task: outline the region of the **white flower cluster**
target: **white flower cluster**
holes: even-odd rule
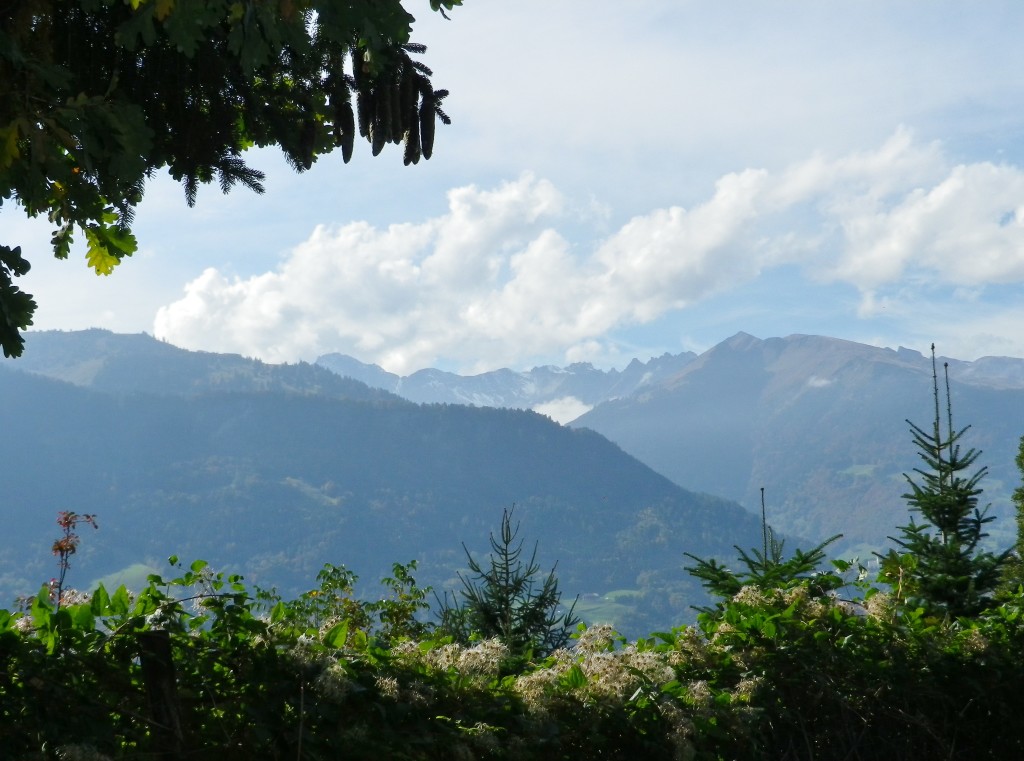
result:
[[[555,687],[561,678],[572,667],[572,660],[566,650],[560,650],[553,654],[554,664],[546,668],[538,668],[516,677],[513,683],[513,689],[523,701],[528,710],[538,714],[547,713],[547,698],[549,691]]]
[[[711,708],[714,702],[714,695],[710,687],[706,681],[702,680],[698,680],[689,684],[689,698],[695,708],[699,711],[706,711]]]
[[[62,606],[67,607],[71,606],[91,603],[92,599],[92,593],[86,592],[71,588],[67,588],[62,590],[60,602]]]
[[[638,649],[634,643],[619,650],[608,650],[602,642],[607,639],[609,630],[605,629],[590,638],[580,637],[585,647],[581,649],[578,642],[574,651],[558,650],[553,654],[551,666],[536,669],[515,679],[514,688],[529,708],[543,710],[546,695],[576,665],[586,678],[586,684],[576,689],[581,698],[626,701],[640,688],[647,684],[662,684],[676,678],[672,663],[673,653]]]
[[[424,655],[424,662],[433,668],[446,671],[457,666],[463,650],[462,646],[454,643],[450,643],[437,648],[430,649]]]
[[[866,613],[868,617],[877,620],[891,620],[895,612],[895,602],[892,596],[886,592],[877,592],[865,600]]]
[[[382,696],[392,698],[397,698],[399,694],[399,682],[395,677],[378,675],[375,679],[376,685]]]
[[[145,620],[147,627],[153,630],[161,630],[173,628],[173,625],[177,623],[176,618],[176,614],[167,607],[161,606],[147,616]]]
[[[579,634],[575,646],[576,652],[585,653],[603,652],[611,649],[618,635],[614,628],[607,624],[598,624],[587,628]]]
[[[492,677],[497,676],[501,664],[508,656],[508,649],[498,638],[491,638],[467,647],[454,643],[450,643],[437,647],[425,649],[413,642],[408,641],[402,642],[393,647],[391,651],[394,656],[408,662],[419,662],[432,668],[443,671],[454,669],[464,676],[475,676]]]
[[[288,658],[299,667],[304,667],[314,665],[322,665],[336,662],[316,647],[317,643],[315,639],[303,633],[298,637],[293,645],[283,653],[284,657]]]
[[[315,680],[313,686],[314,690],[320,695],[338,703],[352,692],[355,684],[349,677],[347,672],[343,665],[335,661],[322,670]]]
[[[411,640],[404,640],[392,646],[390,652],[392,656],[401,661],[408,662],[420,662],[424,659],[420,644]]]
[[[433,703],[436,698],[436,691],[433,686],[418,680],[412,680],[401,693],[400,700],[412,706],[417,706],[422,707]]]
[[[617,647],[619,636],[611,626],[594,626],[581,631],[573,648],[556,650],[544,663],[508,680],[510,687],[520,697],[532,721],[546,722],[553,712],[587,706],[624,707],[641,694],[653,699],[654,706],[668,726],[675,757],[682,760],[694,759],[695,717],[719,718],[738,731],[746,731],[752,700],[762,683],[753,677],[743,679],[725,695],[731,699],[723,703],[708,682],[682,674],[698,674],[705,668],[714,668],[720,655],[713,636],[710,642],[696,626],[677,630],[674,647],[649,648],[644,641]],[[494,678],[508,655],[507,648],[496,638],[467,647],[452,643],[434,647],[426,643],[402,642],[391,648],[392,656],[410,665],[457,673],[460,678]],[[390,683],[383,677],[377,679],[378,690],[412,705],[428,705],[436,697],[432,687],[414,680],[408,684]],[[492,743],[505,740],[491,728],[482,725],[463,728],[468,748],[485,755]],[[662,692],[661,687],[678,679],[684,684],[677,696]],[[328,669],[323,677],[332,676],[340,686],[347,684],[343,673]],[[743,594],[749,599],[761,599],[751,587]],[[774,592],[775,602],[783,601],[782,591]]]
[[[692,761],[696,756],[696,749],[693,744],[692,739],[696,732],[696,727],[689,716],[675,701],[664,699],[657,703],[659,712],[671,728],[669,738],[674,748],[674,756],[677,761]]]
[[[787,606],[796,603],[802,603],[807,601],[809,597],[809,591],[807,586],[801,584],[793,587],[785,591],[783,595],[783,600]]]
[[[509,652],[507,646],[497,638],[492,638],[478,643],[470,648],[462,650],[458,658],[457,669],[463,674],[470,674],[491,677],[497,676],[501,664],[508,656]]]
[[[978,654],[985,652],[989,648],[990,642],[979,629],[972,627],[966,631],[962,638],[964,650],[969,653]]]
[[[666,653],[649,650],[639,650],[632,644],[618,651],[585,654],[578,664],[587,678],[587,690],[596,697],[627,699],[646,683],[660,684],[674,679],[676,673],[668,661],[668,657]]]
[[[732,597],[732,602],[745,605],[752,607],[759,607],[774,602],[777,598],[777,594],[778,590],[765,590],[759,587],[751,585],[745,585]]]
[[[24,636],[30,635],[35,629],[33,620],[28,616],[22,615],[15,619],[13,626],[15,630]]]

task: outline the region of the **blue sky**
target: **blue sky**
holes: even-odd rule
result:
[[[996,354],[1024,356],[1024,26],[1024,4],[1005,2],[761,0],[757,2],[469,0],[446,21],[430,12],[427,0],[409,1],[436,85],[448,88],[452,127],[439,129],[433,160],[406,169],[397,146],[374,159],[365,145],[348,166],[332,155],[298,176],[272,151],[250,157],[268,175],[266,195],[204,187],[191,211],[175,183],[162,177],[150,183],[135,226],[141,251],[107,279],[87,271],[82,250],[63,263],[48,256],[48,226],[6,205],[0,213],[3,242],[22,246],[34,264],[23,284],[38,299],[37,329],[103,327],[122,332],[148,331],[181,346],[292,362],[336,350],[404,374],[429,365],[464,372],[588,360],[605,368],[667,352],[705,349],[740,330],[763,337],[810,333],[925,351],[933,340],[944,355],[967,359]]]

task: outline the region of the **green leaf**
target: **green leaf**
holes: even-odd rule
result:
[[[109,600],[109,609],[111,614],[119,616],[126,615],[130,608],[131,600],[125,585],[120,585]]]
[[[366,651],[369,642],[367,634],[363,631],[358,629],[351,635],[350,647],[355,650],[362,651]]]
[[[81,632],[90,632],[94,630],[95,626],[95,617],[92,612],[91,605],[74,605],[64,609],[67,613],[70,619],[73,628]]]
[[[97,588],[93,593],[91,601],[91,609],[94,616],[103,616],[109,614],[111,605],[110,597],[103,584],[99,584]]]
[[[85,230],[88,247],[86,258],[87,264],[99,275],[109,275],[120,262],[119,257],[110,252],[100,228],[96,226],[90,226]]]
[[[19,331],[31,325],[36,304],[32,296],[22,291],[13,284],[12,278],[26,274],[30,267],[28,262],[22,258],[20,247],[11,248],[0,244],[0,347],[6,357],[21,356],[24,346],[24,340]]]
[[[128,20],[121,24],[115,34],[115,41],[129,51],[135,51],[139,46],[151,46],[156,38],[156,29],[154,23],[154,7],[149,4],[143,4],[136,8]]]
[[[560,686],[567,689],[578,689],[586,686],[588,679],[578,664],[574,664],[559,680]]]
[[[30,613],[36,628],[41,629],[45,629],[49,628],[53,608],[50,597],[50,591],[48,585],[43,585],[37,595],[34,599],[30,608]]]
[[[283,601],[279,601],[271,611],[270,618],[271,623],[278,623],[286,617],[288,610],[288,608]]]
[[[51,243],[54,249],[54,254],[57,259],[66,259],[69,254],[71,245],[73,241],[73,227],[66,223],[53,232]]]
[[[324,635],[322,640],[325,645],[332,648],[339,649],[343,648],[348,640],[349,628],[349,622],[346,620],[335,625],[328,630]]]

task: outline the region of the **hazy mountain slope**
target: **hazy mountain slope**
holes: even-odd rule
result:
[[[627,588],[649,593],[637,612],[620,622],[635,633],[681,621],[697,598],[697,586],[682,570],[684,552],[732,555],[732,543],[755,544],[759,535],[757,519],[733,503],[684,491],[593,432],[572,430],[531,412],[395,402],[363,402],[285,393],[222,393],[186,397],[104,393],[13,370],[0,364],[0,395],[13,402],[0,406],[0,462],[4,463],[5,552],[0,557],[0,592],[6,600],[18,592],[30,592],[55,573],[49,546],[56,535],[55,512],[62,509],[98,513],[101,529],[83,531],[82,551],[73,558],[72,585],[140,562],[162,570],[162,559],[173,553],[185,559],[203,557],[219,567],[244,572],[256,581],[295,591],[311,583],[323,562],[345,563],[366,579],[380,578],[394,561],[421,560],[423,581],[439,585],[452,581],[464,560],[460,542],[481,551],[503,508],[515,502],[525,538],[541,540],[541,561],[558,565],[566,592],[598,593]]]
[[[364,400],[388,399],[389,394],[307,363],[288,365],[269,364],[237,355],[183,350],[144,334],[126,335],[98,329],[81,331],[41,331],[26,334],[26,349],[22,357],[0,361],[13,369],[34,373],[107,392],[140,392],[160,394],[186,395],[220,391],[280,391]]]
[[[847,547],[878,547],[908,517],[901,495],[907,490],[902,475],[920,464],[905,419],[930,427],[934,412],[930,359],[910,350],[893,351],[830,338],[803,336],[762,340],[741,333],[706,352],[669,381],[648,392],[602,404],[572,424],[597,430],[661,473],[690,488],[721,495],[757,508],[760,487],[766,487],[769,514],[776,527],[794,534],[820,538],[842,531]],[[1004,518],[992,531],[999,541],[1008,543],[1014,529],[1007,516],[1009,494],[1019,481],[1013,460],[1024,425],[1024,392],[1018,383],[1021,360],[990,358],[972,363],[950,360],[955,427],[973,424],[965,443],[985,450],[981,462],[990,466],[991,476],[983,482],[987,498]]]
[[[418,403],[450,403],[528,409],[569,397],[588,407],[606,400],[629,395],[673,376],[696,358],[695,354],[666,355],[643,362],[634,359],[624,370],[601,371],[588,363],[576,363],[564,368],[548,366],[536,367],[526,373],[503,369],[472,376],[463,376],[434,369],[425,369],[404,377],[387,372],[378,366],[365,364],[351,357],[335,353],[319,357],[315,363],[343,376],[359,380],[374,388],[381,388]]]

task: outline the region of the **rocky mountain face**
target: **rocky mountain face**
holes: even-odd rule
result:
[[[905,348],[894,351],[826,337],[800,335],[762,340],[741,333],[705,352],[671,379],[627,398],[604,402],[572,423],[598,431],[659,472],[690,488],[734,499],[753,509],[759,508],[760,490],[764,486],[769,520],[783,531],[816,539],[843,532],[842,547],[863,557],[888,543],[887,537],[909,519],[902,496],[907,490],[906,478],[921,462],[909,433],[908,419],[930,431],[935,412],[931,358]],[[978,464],[989,467],[983,498],[1000,518],[992,527],[992,541],[1002,547],[1012,542],[1014,531],[1009,494],[1021,482],[1013,461],[1024,429],[1024,359],[986,358],[971,362],[938,358],[942,418],[946,417],[943,367],[948,362],[954,427],[971,426],[963,445],[984,450]]]
[[[564,368],[543,366],[524,372],[503,369],[472,376],[463,376],[434,369],[425,369],[404,377],[387,372],[378,366],[365,364],[349,356],[336,353],[320,356],[315,363],[340,375],[361,381],[369,386],[385,390],[417,403],[443,403],[526,409],[546,411],[545,405],[574,399],[581,411],[607,400],[624,397],[654,386],[674,376],[696,358],[694,353],[668,354],[643,362],[635,359],[623,370],[602,371],[587,363],[576,363]]]

